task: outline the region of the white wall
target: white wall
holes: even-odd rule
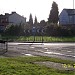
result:
[[[11,24],[16,24],[25,23],[25,18],[16,13],[15,13],[9,16],[9,22],[13,23]]]
[[[69,22],[69,18],[67,13],[64,9],[60,14],[59,19],[59,23],[62,24],[68,24]]]

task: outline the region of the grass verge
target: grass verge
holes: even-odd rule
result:
[[[57,37],[45,36],[41,37],[43,36],[35,36],[35,42],[43,42],[41,41],[46,42],[75,42],[75,37]],[[17,41],[26,42],[24,41],[29,42],[33,42],[34,40],[34,36],[4,36],[6,37],[2,37],[2,39],[7,40],[8,39],[10,41]]]
[[[0,75],[74,75],[75,73],[74,71],[71,71],[59,70],[52,68],[47,67],[43,65],[39,66],[41,65],[35,64],[34,63],[34,62],[47,61],[55,62],[60,63],[71,64],[75,64],[75,62],[67,60],[57,59],[57,58],[43,57],[14,57],[10,58],[2,57],[0,59]]]

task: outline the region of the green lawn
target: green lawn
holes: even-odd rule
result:
[[[42,37],[42,36],[35,36],[35,42],[42,42],[42,39],[44,43],[45,42],[75,42],[75,37],[55,37],[47,36],[43,36],[43,39]],[[27,41],[33,42],[34,40],[34,36],[27,36],[29,37],[23,36],[8,36],[6,37],[2,37],[2,39],[7,40],[8,39],[10,41],[17,41],[26,42],[24,41],[29,42]]]
[[[11,57],[8,58],[4,57],[0,57],[0,75],[75,75],[75,72],[73,71],[58,70],[56,69],[47,67],[43,65],[34,64],[34,62],[45,61],[51,61],[60,63],[73,64],[75,63],[75,62],[74,62],[67,60],[63,60],[54,58],[46,57],[15,57],[9,58]]]

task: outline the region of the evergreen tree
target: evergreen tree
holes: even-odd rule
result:
[[[37,17],[35,15],[34,25],[38,24],[37,23]]]
[[[30,14],[29,19],[29,24],[32,25],[33,25],[33,21],[32,14]]]
[[[53,1],[52,6],[48,20],[49,23],[58,23],[59,18],[58,15],[59,17],[58,5],[57,6],[56,2]]]

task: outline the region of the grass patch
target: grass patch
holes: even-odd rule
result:
[[[43,42],[71,42],[75,42],[75,37],[55,37],[47,36],[43,36],[43,39],[42,38],[42,36],[35,36],[35,42],[42,42],[42,41],[43,40]],[[34,40],[34,36],[4,36],[6,37],[1,37],[2,39],[7,40],[8,39],[10,41],[19,41],[24,42],[22,41],[26,42],[24,41],[29,42],[27,41],[33,42]]]
[[[49,68],[45,66],[41,65],[40,67],[38,64],[34,64],[34,62],[45,61],[51,61],[61,63],[74,64],[75,62],[74,62],[67,60],[63,60],[54,58],[44,57],[14,57],[16,58],[12,57],[14,58],[0,58],[0,75],[74,75],[75,73],[74,71],[64,71],[63,69],[63,71],[51,68]]]

